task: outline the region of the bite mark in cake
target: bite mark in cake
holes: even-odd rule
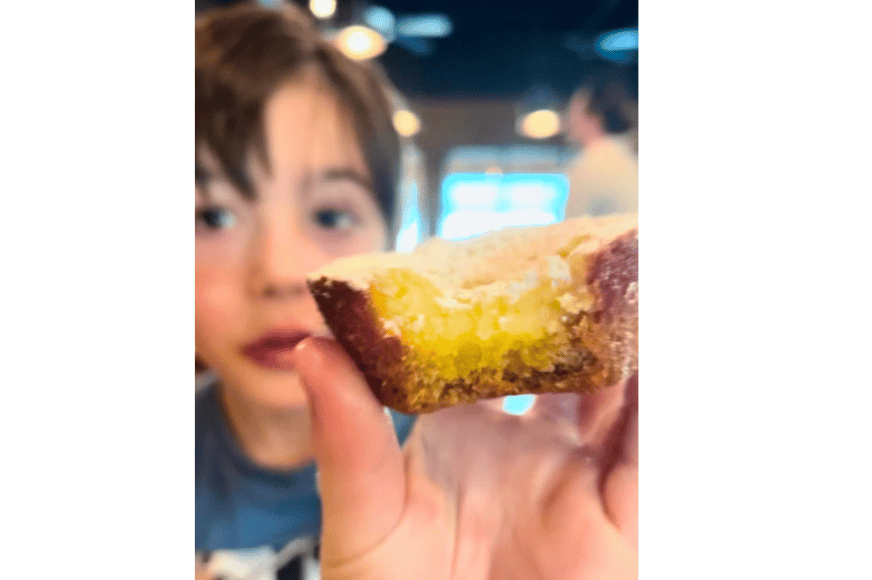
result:
[[[506,229],[461,242],[431,241],[409,254],[392,253],[364,255],[337,260],[309,277],[309,286],[333,334],[361,368],[376,396],[386,405],[406,413],[424,412],[484,398],[525,393],[564,392],[590,392],[629,377],[637,369],[638,255],[637,221],[634,215],[603,218],[579,218],[548,226]]]

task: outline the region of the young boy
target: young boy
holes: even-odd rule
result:
[[[634,578],[636,553],[636,423],[635,382],[615,388],[590,397],[545,397],[524,417],[507,416],[486,405],[466,405],[420,417],[410,434],[410,417],[386,414],[347,355],[332,340],[305,285],[305,274],[340,256],[388,249],[400,148],[377,74],[343,56],[321,39],[306,17],[292,7],[281,13],[250,6],[209,15],[198,21],[196,43],[196,357],[217,379],[198,394],[196,412],[196,549],[208,562],[197,571],[243,578],[277,578],[317,578],[307,553],[320,544],[320,577],[324,580],[566,580],[591,577]]]
[[[304,337],[329,335],[304,282],[305,274],[333,259],[355,253],[387,250],[390,245],[400,146],[378,77],[369,69],[348,60],[320,38],[303,15],[292,9],[282,13],[247,7],[205,16],[196,26],[196,348],[197,359],[221,380],[198,392],[196,407],[196,551],[211,554],[212,563],[254,561],[297,540],[319,537],[321,513],[315,483],[306,400],[290,352]],[[394,415],[398,435],[403,440],[411,427],[411,417]]]

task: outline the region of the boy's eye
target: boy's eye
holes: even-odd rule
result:
[[[337,209],[324,209],[315,212],[315,220],[318,226],[328,229],[346,229],[355,225],[356,219],[350,212]]]
[[[234,227],[236,223],[236,217],[232,212],[225,208],[219,207],[210,207],[195,211],[196,227],[211,230],[225,229]]]

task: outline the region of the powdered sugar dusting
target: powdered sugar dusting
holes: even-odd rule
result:
[[[564,256],[597,251],[605,241],[636,227],[636,215],[621,215],[597,218],[581,217],[546,226],[507,228],[467,240],[452,242],[434,238],[419,246],[414,252],[369,254],[339,259],[310,275],[309,279],[327,278],[341,280],[358,290],[367,291],[374,278],[381,272],[392,269],[404,269],[428,279],[444,293],[443,305],[449,308],[463,308],[473,290],[489,297],[502,296],[515,300],[524,292],[535,286],[543,278],[550,279],[554,289],[571,281],[571,271]]]

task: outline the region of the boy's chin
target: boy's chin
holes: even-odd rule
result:
[[[259,373],[260,377],[252,377],[247,386],[246,391],[262,405],[277,410],[291,410],[305,408],[308,404],[299,373],[292,371],[285,371],[281,373]]]

